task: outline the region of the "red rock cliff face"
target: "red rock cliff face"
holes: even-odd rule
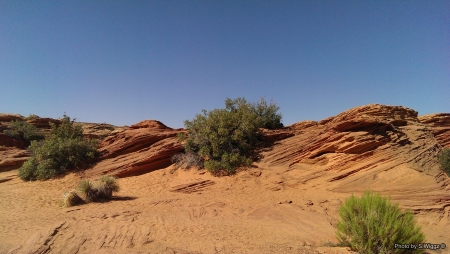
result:
[[[182,145],[178,141],[177,134],[184,131],[181,129],[173,129],[166,126],[159,121],[151,120],[145,120],[117,134],[109,136],[102,141],[99,148],[101,161],[94,167],[85,173],[89,176],[93,176],[105,174],[115,175],[121,177],[136,175],[149,172],[169,166],[171,163],[171,157],[182,151]]]

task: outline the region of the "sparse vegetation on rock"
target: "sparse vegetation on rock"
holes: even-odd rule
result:
[[[278,113],[279,107],[274,103],[268,104],[263,98],[256,103],[249,103],[243,98],[239,98],[232,100],[227,98],[225,102],[225,109],[217,109],[210,111],[202,110],[203,114],[197,114],[195,118],[191,121],[185,121],[185,126],[188,131],[188,137],[184,145],[186,153],[197,153],[204,161],[204,165],[207,170],[214,174],[221,172],[228,174],[233,174],[238,166],[248,166],[252,163],[251,154],[258,140],[259,128],[275,129],[283,126],[281,122],[282,115]],[[180,159],[189,159],[192,157],[187,156]],[[180,164],[189,164],[186,162]]]
[[[449,177],[450,175],[450,148],[444,148],[439,154],[438,158],[440,163],[441,168]]]
[[[83,140],[83,129],[72,121],[69,116],[64,115],[61,124],[57,126],[51,122],[52,129],[50,135],[44,140],[36,141],[32,141],[29,149],[32,153],[32,157],[19,168],[18,173],[19,177],[24,180],[45,180],[61,174],[69,170],[83,165],[96,157],[98,153],[96,141],[90,140]]]
[[[25,121],[16,121],[14,120],[10,122],[10,128],[12,128],[8,130],[4,130],[3,132],[10,137],[16,139],[23,139],[27,141],[40,140],[44,139],[45,135],[38,131],[36,127],[29,123]]]
[[[31,114],[28,116],[24,118],[27,120],[33,120],[38,118],[40,117],[35,114]]]
[[[342,245],[349,246],[354,250],[360,253],[423,253],[423,250],[401,249],[402,248],[395,249],[393,244],[400,243],[416,244],[425,242],[425,237],[420,228],[416,224],[412,213],[408,211],[403,212],[398,208],[398,204],[395,205],[391,204],[389,199],[382,197],[378,194],[373,194],[367,191],[359,198],[352,196],[346,200],[339,210],[339,214],[341,218],[337,225],[336,236]]]

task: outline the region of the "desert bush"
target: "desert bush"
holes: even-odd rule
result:
[[[97,200],[98,195],[98,191],[95,187],[95,184],[91,181],[86,179],[81,181],[78,186],[78,189],[82,194],[87,202],[92,202],[96,200]]]
[[[438,158],[440,163],[441,168],[449,177],[450,175],[450,148],[444,148],[439,154]]]
[[[272,129],[282,127],[281,118],[281,114],[278,114],[279,107],[274,103],[269,104],[263,99],[255,103],[249,103],[243,98],[238,98],[234,100],[227,98],[225,102],[225,109],[217,109],[210,111],[202,110],[203,114],[197,114],[195,118],[191,121],[185,121],[185,126],[188,131],[188,137],[184,145],[186,152],[196,153],[201,157],[205,159],[204,165],[207,170],[214,174],[218,173],[223,169],[227,175],[234,173],[237,167],[251,165],[252,161],[250,157],[251,153],[258,141],[260,127]],[[183,138],[180,134],[179,138]]]
[[[76,205],[82,202],[82,200],[79,196],[75,191],[72,191],[64,193],[63,197],[60,203],[60,206],[67,207],[75,206]]]
[[[343,203],[339,211],[341,219],[338,223],[336,234],[337,238],[342,245],[350,246],[354,250],[363,253],[422,253],[422,250],[400,249],[394,249],[394,243],[423,243],[426,239],[420,227],[416,226],[413,215],[410,211],[403,212],[398,208],[398,204],[391,204],[389,198],[384,198],[377,194],[373,194],[368,191],[366,191],[361,198],[357,198],[353,195]]]
[[[31,114],[24,119],[26,120],[33,120],[38,118],[40,117],[34,114]]]
[[[64,114],[60,125],[56,125],[56,124],[50,122],[51,127],[52,129],[50,134],[51,136],[63,139],[82,139],[83,137],[83,130],[81,125],[74,123],[76,119],[70,120],[72,119],[68,116]]]
[[[177,168],[186,169],[190,169],[191,167],[195,167],[201,170],[204,166],[203,159],[197,154],[192,152],[188,152],[186,153],[182,153],[174,155],[171,159],[174,164],[174,169],[179,169]]]
[[[96,182],[86,179],[81,181],[78,186],[78,190],[80,191],[87,202],[91,202],[96,201],[99,199],[110,199],[113,193],[119,191],[120,189],[119,185],[115,176],[101,176]]]
[[[51,133],[45,140],[37,141],[32,141],[29,149],[33,156],[19,168],[18,173],[19,177],[24,180],[45,180],[61,174],[70,169],[80,167],[95,158],[98,154],[96,141],[92,140],[83,140],[82,131],[81,126],[74,125],[74,123],[69,117],[65,116],[60,126],[53,125]]]
[[[114,176],[101,176],[97,185],[97,196],[100,198],[108,199],[112,197],[113,192],[117,192],[120,190],[119,186],[117,182],[117,178]]]
[[[23,139],[28,141],[45,139],[44,138],[45,136],[41,133],[38,130],[35,126],[25,121],[11,121],[10,124],[10,130],[4,130],[3,132],[10,137],[16,139]]]

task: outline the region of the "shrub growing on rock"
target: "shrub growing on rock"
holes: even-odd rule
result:
[[[249,103],[243,98],[239,98],[232,100],[227,98],[225,102],[225,109],[217,109],[210,111],[202,110],[203,114],[197,114],[195,118],[191,121],[185,121],[185,126],[188,131],[188,137],[185,143],[185,151],[195,153],[205,159],[204,165],[207,170],[214,174],[218,174],[222,169],[227,174],[233,174],[238,166],[249,166],[252,162],[250,155],[258,140],[259,128],[275,129],[283,126],[281,122],[282,115],[278,113],[279,107],[274,103],[268,104],[263,98],[256,103]]]
[[[441,168],[449,177],[450,175],[450,148],[444,148],[439,154],[438,158],[440,163]]]
[[[3,132],[10,137],[16,139],[23,139],[29,141],[36,140],[40,140],[44,139],[45,136],[41,133],[38,130],[35,126],[25,121],[11,121],[10,124],[10,130],[4,130]]]
[[[61,125],[57,126],[52,123],[52,130],[50,134],[45,140],[37,141],[32,141],[29,149],[33,156],[18,169],[18,174],[22,180],[45,180],[61,174],[70,169],[79,167],[93,159],[97,156],[96,141],[88,140],[83,140],[82,130],[81,126],[75,124],[68,116],[64,115]]]
[[[398,208],[398,204],[395,205],[391,204],[389,199],[381,197],[379,194],[372,194],[367,190],[360,199],[352,196],[344,202],[339,211],[341,219],[337,225],[336,236],[342,245],[350,246],[354,250],[363,253],[420,253],[424,252],[420,250],[402,249],[394,249],[394,244],[403,243],[423,243],[426,239],[420,227],[415,224],[413,215],[410,211],[403,212]]]

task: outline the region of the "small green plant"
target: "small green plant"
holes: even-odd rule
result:
[[[110,199],[112,196],[113,192],[117,192],[120,190],[119,186],[117,182],[117,178],[114,176],[101,176],[97,185],[97,194],[99,198]]]
[[[226,175],[235,173],[235,169],[240,166],[248,166],[252,164],[251,154],[259,139],[260,128],[264,128],[273,129],[282,127],[281,118],[281,114],[277,113],[279,107],[274,103],[269,104],[263,99],[255,103],[249,103],[243,98],[238,98],[234,100],[226,99],[225,103],[226,109],[217,109],[210,111],[202,110],[203,114],[197,114],[195,118],[191,121],[185,121],[185,126],[188,131],[187,140],[184,135],[179,135],[179,139],[186,141],[184,145],[185,151],[198,154],[205,161],[204,165],[207,170],[216,175],[224,171]]]
[[[18,173],[19,177],[24,180],[45,180],[64,173],[68,170],[80,167],[94,159],[98,154],[96,140],[84,140],[81,126],[75,124],[68,116],[64,116],[62,123],[58,126],[52,124],[52,130],[49,136],[44,140],[36,141],[32,141],[29,149],[33,156],[19,168]]]
[[[82,200],[79,196],[75,191],[72,191],[64,193],[63,197],[60,203],[60,206],[67,207],[75,206],[76,205],[82,202]]]
[[[43,140],[45,136],[37,130],[37,128],[33,125],[32,125],[25,121],[11,121],[10,124],[10,130],[4,130],[3,132],[10,137],[16,139],[23,139],[28,141],[39,140]]]
[[[441,169],[449,176],[450,176],[450,148],[445,148],[439,153],[438,160],[439,160]]]
[[[410,211],[403,212],[398,208],[398,204],[393,205],[388,198],[384,198],[377,194],[366,191],[361,198],[357,198],[353,195],[343,203],[339,211],[341,219],[337,225],[336,237],[343,246],[349,246],[354,250],[363,253],[423,253],[423,250],[399,249],[395,249],[393,245],[400,243],[407,243],[416,244],[425,242],[425,237],[419,226],[416,226],[413,215]]]
[[[98,195],[98,191],[95,187],[94,183],[92,181],[85,179],[80,182],[78,186],[78,189],[82,194],[87,202],[92,202],[96,200],[97,200]]]

